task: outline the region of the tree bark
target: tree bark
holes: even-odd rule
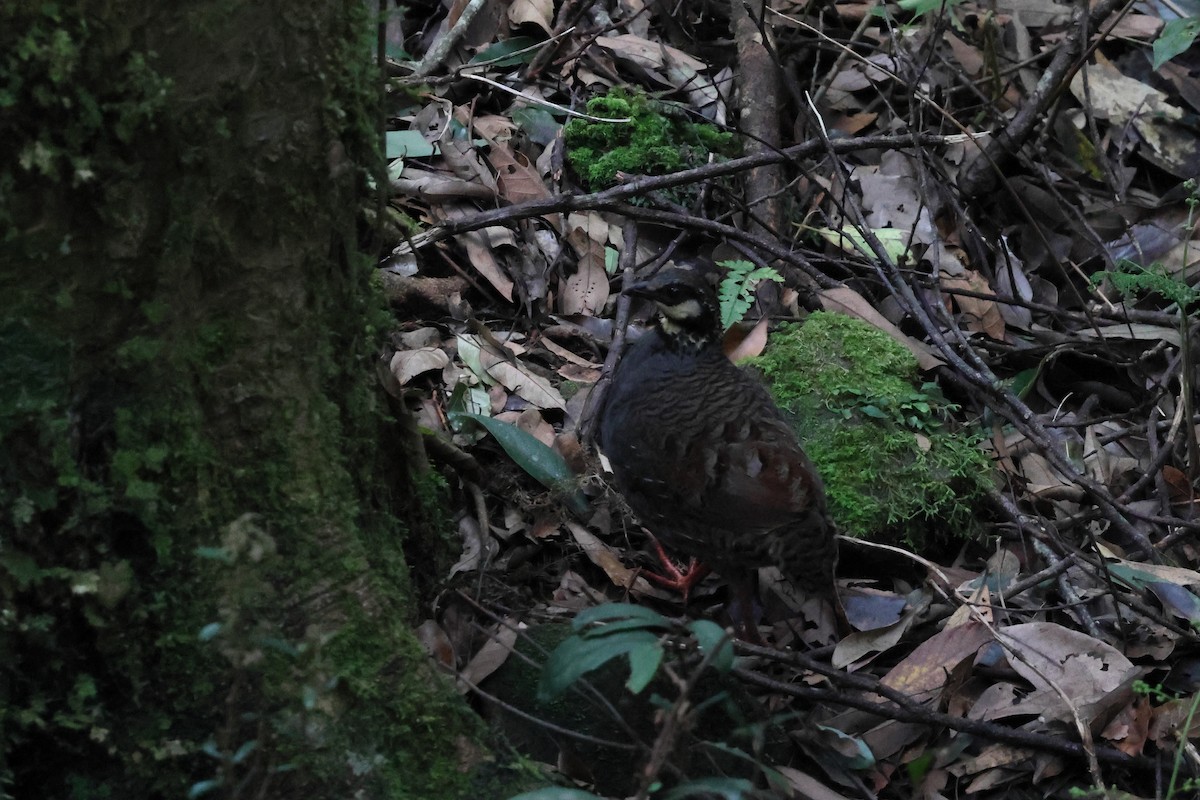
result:
[[[77,2],[13,3],[0,10],[0,61],[9,80],[0,97],[0,280],[6,294],[0,309],[0,569],[0,796],[283,796],[454,797],[466,793],[462,746],[476,730],[474,719],[429,670],[410,633],[415,614],[402,542],[440,536],[435,486],[380,448],[381,399],[372,382],[373,326],[387,323],[355,245],[355,208],[371,158],[375,102],[370,23],[358,2]]]

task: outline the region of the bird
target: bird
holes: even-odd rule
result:
[[[740,610],[729,609],[739,638],[761,641],[751,617],[756,569],[776,565],[786,580],[805,595],[821,597],[831,605],[839,630],[848,627],[836,588],[837,543],[835,526],[829,514],[823,483],[792,428],[764,385],[754,376],[730,362],[723,352],[719,305],[713,289],[699,272],[670,266],[648,279],[628,286],[623,293],[654,302],[657,314],[652,328],[623,350],[597,411],[594,440],[610,466],[615,486],[644,527],[664,546],[716,571],[729,585]],[[685,592],[689,578],[664,561]]]

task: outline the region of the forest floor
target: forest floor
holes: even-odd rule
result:
[[[1199,797],[1200,755],[1185,738],[1200,698],[1200,570],[1195,332],[1200,96],[1200,51],[1169,20],[1148,4],[1024,2],[659,3],[519,0],[410,10],[387,21],[389,190],[374,211],[386,241],[378,275],[399,321],[381,371],[390,392],[405,403],[454,500],[462,554],[443,574],[418,576],[431,590],[421,637],[486,712],[546,730],[555,748],[497,756],[545,768],[543,797]],[[648,537],[611,489],[587,435],[595,387],[604,386],[627,328],[646,317],[619,290],[671,260],[714,272],[738,357],[773,354],[785,323],[828,312],[855,317],[909,359],[899,393],[856,382],[870,368],[849,345],[828,345],[842,378],[815,405],[831,419],[809,425],[900,446],[848,445],[862,469],[829,460],[838,443],[810,443],[844,533],[839,579],[853,634],[808,621],[785,588],[763,575],[762,646],[730,641],[720,628],[726,603],[720,575],[710,577],[687,598],[647,583]],[[536,666],[558,642],[538,698],[514,696],[494,681],[526,640]],[[575,717],[552,708],[550,696],[572,697]],[[599,666],[617,667],[615,684],[602,687]]]

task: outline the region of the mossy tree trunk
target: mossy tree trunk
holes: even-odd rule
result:
[[[456,755],[473,729],[464,708],[432,679],[409,633],[413,611],[402,544],[415,525],[429,523],[429,488],[401,478],[417,471],[389,462],[378,443],[384,419],[373,387],[370,270],[355,253],[354,220],[375,117],[369,23],[360,3],[204,0],[188,3],[65,1],[10,4],[0,10],[0,276],[4,292],[0,327],[0,795],[63,797],[303,796],[454,797],[464,789]]]

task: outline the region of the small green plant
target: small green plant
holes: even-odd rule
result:
[[[605,188],[617,182],[619,173],[634,175],[661,175],[701,165],[707,161],[710,155],[731,156],[736,154],[737,146],[733,135],[710,124],[693,122],[669,103],[652,100],[644,94],[617,88],[603,96],[594,98],[586,104],[588,115],[609,119],[628,119],[630,122],[606,122],[576,118],[563,128],[568,161],[589,189]]]
[[[1155,262],[1146,267],[1127,259],[1122,259],[1117,262],[1115,270],[1108,270],[1095,273],[1089,279],[1094,287],[1106,281],[1123,297],[1134,297],[1147,293],[1158,294],[1183,309],[1200,298],[1200,291],[1169,273],[1161,262]]]
[[[611,603],[583,611],[572,622],[573,633],[554,650],[543,669],[538,694],[543,701],[557,697],[584,675],[618,657],[628,657],[631,674],[625,687],[634,694],[640,693],[652,681],[662,665],[665,654],[663,635],[671,631],[688,633],[707,661],[720,672],[726,672],[733,666],[733,650],[728,634],[718,625],[706,619],[689,622],[682,631],[669,619],[650,609],[631,604]]]
[[[753,303],[753,293],[756,286],[764,279],[782,283],[782,276],[772,267],[756,267],[753,263],[742,260],[718,262],[727,272],[719,287],[719,297],[722,327],[726,329],[740,321]]]

